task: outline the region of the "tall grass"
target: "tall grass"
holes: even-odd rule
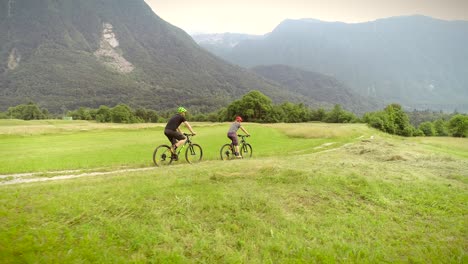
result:
[[[468,259],[466,254],[468,232],[466,227],[468,158],[456,154],[467,145],[465,140],[452,145],[456,153],[429,149],[427,143],[414,139],[385,136],[361,126],[357,135],[349,128],[351,132],[325,140],[285,135],[283,130],[295,131],[297,124],[275,126],[247,124],[256,157],[252,160],[218,161],[214,156],[199,164],[163,167],[141,172],[122,173],[56,182],[0,186],[0,262],[5,263],[89,263],[319,263],[466,263]],[[195,129],[200,135],[194,138],[208,150],[215,150],[228,139],[216,135],[225,133],[228,124],[213,125],[197,124]],[[94,131],[71,133],[76,137],[91,134],[87,139],[101,136],[111,138],[109,144],[119,137],[128,137],[133,141],[151,135],[161,135],[160,127],[138,130]],[[55,135],[17,137],[23,139],[50,140],[55,137],[69,137],[59,132]],[[300,131],[315,130],[317,124],[300,125]],[[89,152],[90,158],[99,159],[100,152],[97,148]],[[332,147],[316,148],[327,142],[338,142]],[[32,140],[30,144],[40,148],[41,144]],[[437,144],[445,145],[441,138]],[[128,153],[138,153],[135,149]]]

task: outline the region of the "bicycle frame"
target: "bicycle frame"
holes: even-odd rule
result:
[[[245,135],[239,135],[238,133],[238,137],[242,138],[241,139],[241,143],[240,141],[239,148],[240,150],[244,150],[246,149],[246,145],[247,143],[245,139],[245,138],[249,136]],[[231,143],[231,147],[233,150],[234,152],[234,147],[233,143]]]
[[[184,148],[185,148],[187,144],[189,148],[191,154],[193,155],[195,154],[192,146],[192,141],[191,143],[190,137],[194,135],[192,134],[183,133],[185,137],[186,136],[186,140],[185,142],[181,147],[177,149],[177,155],[181,155],[180,154]]]
[[[245,135],[238,134],[237,136],[241,138],[240,141],[239,148],[239,152],[242,153],[251,153],[252,149],[250,145],[245,139],[245,138],[249,136]],[[229,145],[229,150],[232,156],[234,157],[235,155],[235,147],[232,142]],[[249,149],[250,147],[250,151]]]

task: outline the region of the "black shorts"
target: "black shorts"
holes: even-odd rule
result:
[[[186,139],[186,137],[181,133],[177,131],[166,129],[165,129],[164,133],[167,137],[173,146],[177,141]]]

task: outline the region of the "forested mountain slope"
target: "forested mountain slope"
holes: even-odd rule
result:
[[[283,65],[272,65],[270,66],[259,66],[252,68],[254,72],[270,80],[274,80],[282,86],[286,87],[293,93],[301,94],[306,98],[313,98],[317,101],[315,104],[321,106],[328,107],[339,104],[346,109],[355,113],[362,114],[369,111],[374,111],[384,106],[383,103],[379,102],[374,98],[365,97],[358,94],[347,87],[335,78],[318,73],[311,72]]]
[[[246,69],[227,63],[201,48],[182,30],[169,24],[157,16],[143,0],[0,0],[0,76],[0,110],[4,110],[10,106],[33,101],[53,112],[76,108],[82,106],[97,107],[101,105],[112,106],[119,103],[125,103],[135,107],[145,107],[157,110],[171,108],[181,104],[191,108],[205,111],[217,109],[253,89],[261,91],[275,100],[280,101],[288,100],[295,102],[309,100],[287,92],[280,87],[267,82]]]

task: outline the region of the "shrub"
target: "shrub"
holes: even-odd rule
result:
[[[448,124],[445,120],[441,119],[438,119],[434,121],[434,127],[436,135],[437,136],[448,136],[449,134],[448,128]]]
[[[234,120],[235,116],[239,115],[243,117],[245,121],[249,121],[264,122],[267,116],[272,109],[272,102],[270,98],[258,91],[255,90],[250,92],[243,96],[241,100],[235,101],[228,106],[227,111],[227,121]]]
[[[455,137],[467,137],[468,135],[468,116],[460,114],[457,114],[450,119],[448,126],[450,133]]]
[[[10,107],[7,112],[7,116],[11,118],[26,120],[33,120],[44,119],[48,118],[48,114],[47,116],[48,111],[44,109],[41,110],[35,103],[29,102],[31,103],[26,104],[22,104],[14,107]]]
[[[143,120],[139,118],[136,117],[130,107],[124,104],[120,104],[111,109],[111,121],[115,123],[134,123],[143,122]]]
[[[111,122],[111,110],[109,107],[105,106],[100,106],[96,113],[96,121],[99,122],[105,123],[107,122]]]
[[[326,116],[326,112],[325,109],[321,108],[311,112],[311,120],[314,121],[324,121]]]
[[[436,135],[436,132],[434,126],[432,122],[424,122],[419,125],[419,129],[423,132],[425,136],[432,136]]]
[[[156,111],[152,110],[148,110],[144,108],[140,108],[135,111],[135,117],[146,122],[150,123],[154,123],[158,122],[159,118],[159,117]]]
[[[416,128],[413,132],[413,136],[423,136],[425,135],[423,131],[422,130],[418,128],[417,130]]]
[[[70,111],[68,114],[69,117],[70,115],[73,119],[74,120],[93,120],[93,118],[90,112],[91,109],[82,107],[78,108],[80,109],[74,111]]]
[[[330,123],[349,123],[353,122],[357,119],[355,115],[342,109],[343,108],[339,105],[335,105],[333,109],[328,113],[327,113],[325,118],[324,121]]]
[[[363,118],[364,122],[371,126],[381,130],[390,134],[395,134],[403,136],[412,136],[416,131],[414,127],[409,123],[409,119],[406,113],[402,109],[400,105],[396,104],[391,104],[386,107],[383,111],[381,111],[366,113]]]

